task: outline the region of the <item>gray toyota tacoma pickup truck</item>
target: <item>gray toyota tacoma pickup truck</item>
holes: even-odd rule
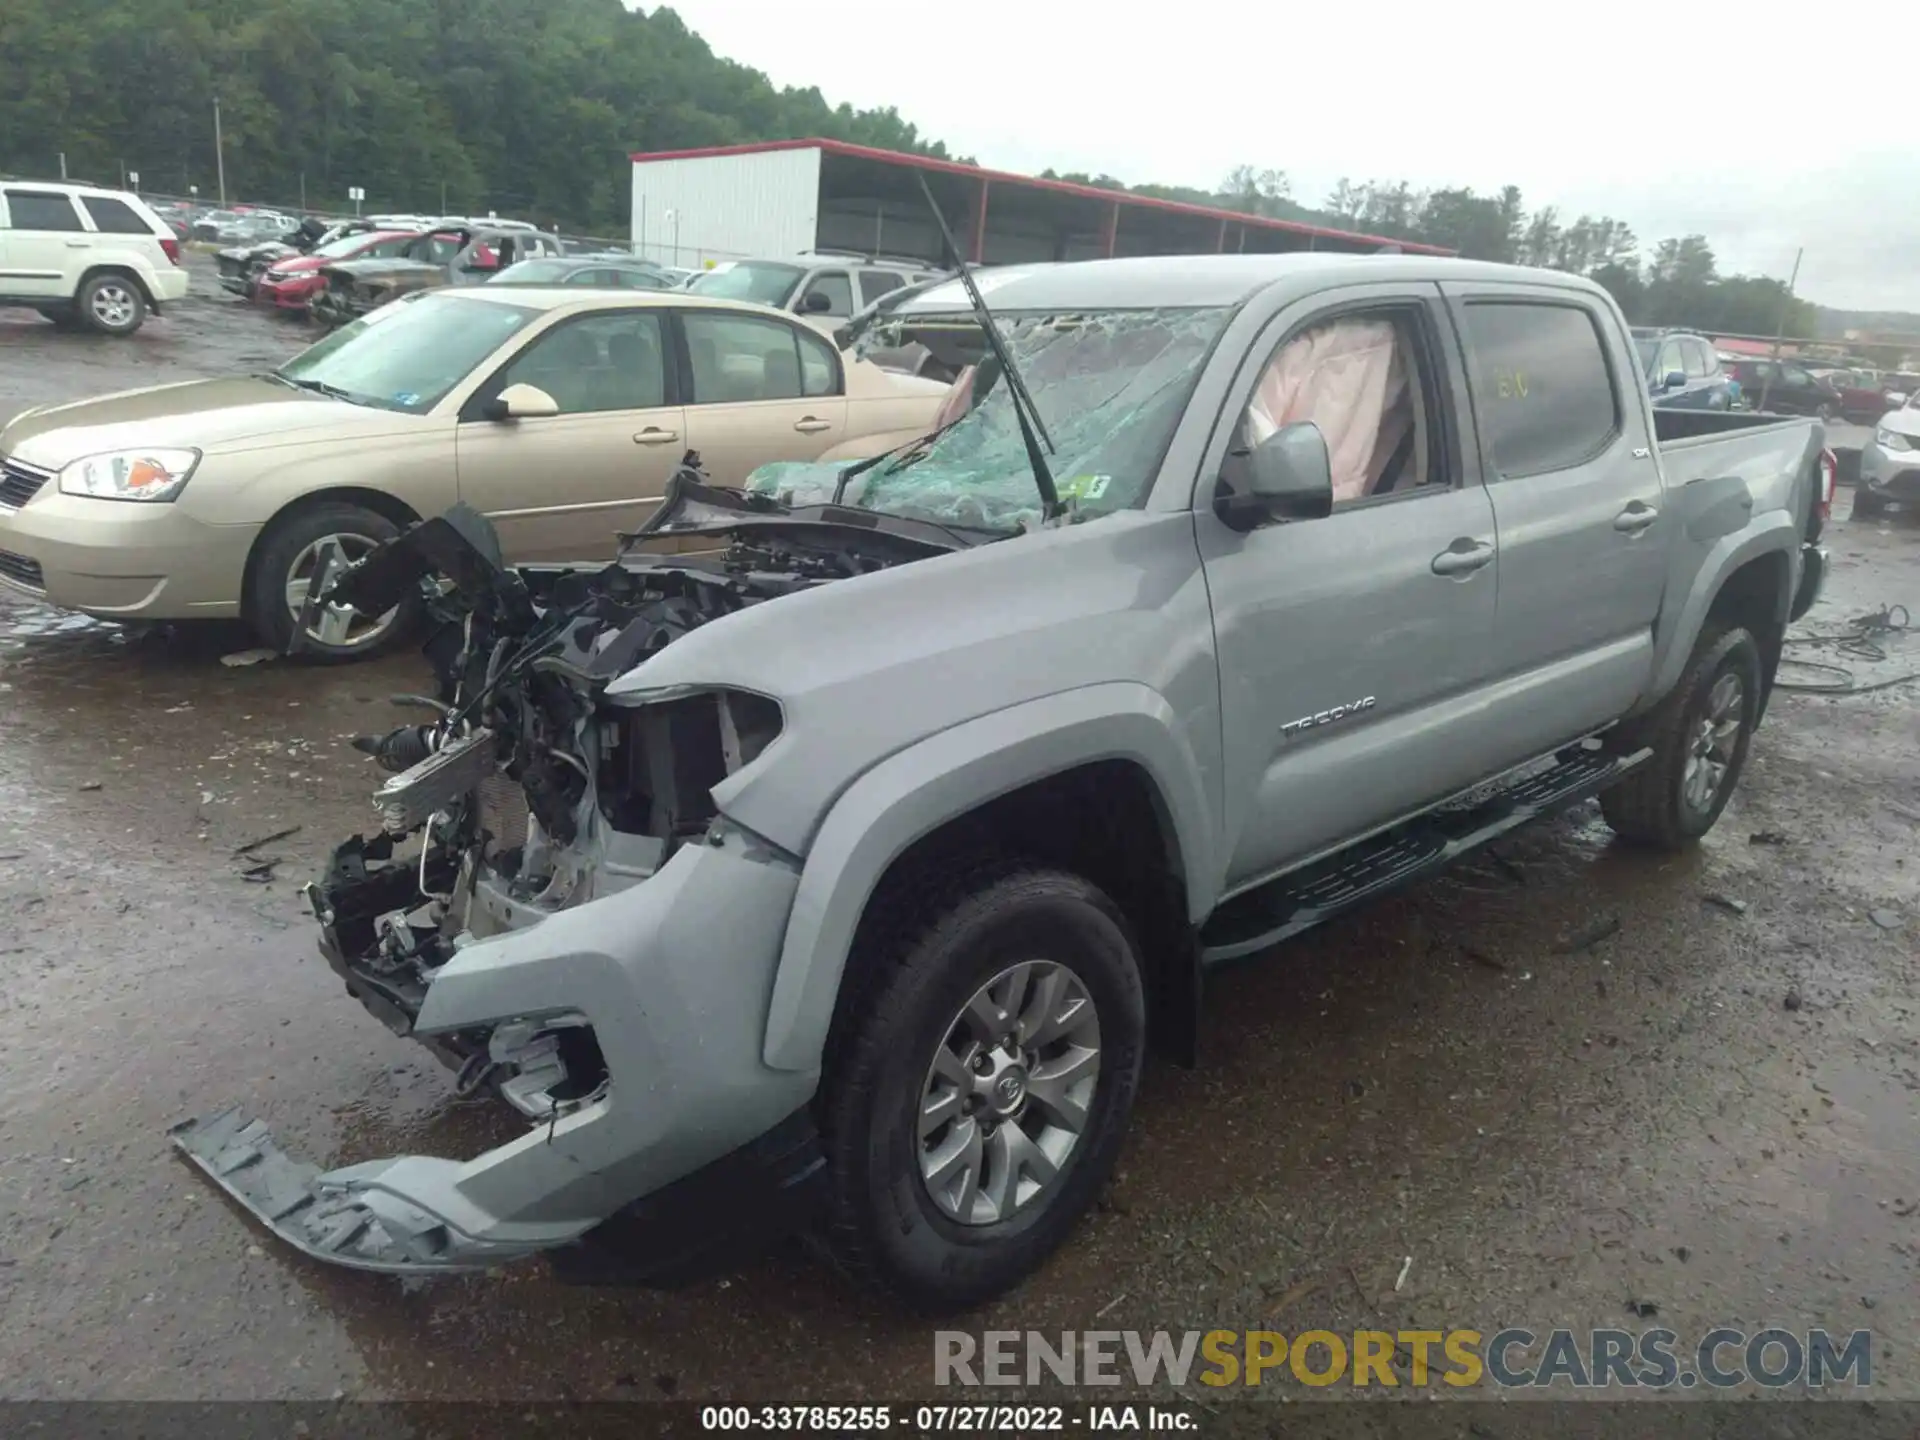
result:
[[[431,575],[441,624],[427,645],[442,685],[421,722],[360,743],[388,770],[373,834],[343,843],[310,893],[326,957],[363,1005],[527,1117],[518,1139],[473,1157],[400,1156],[323,1172],[282,1152],[263,1119],[232,1109],[175,1127],[177,1145],[284,1240],[325,1262],[405,1273],[481,1268],[541,1252],[562,1277],[671,1283],[801,1227],[916,1308],[966,1307],[1019,1282],[1059,1245],[1113,1171],[1149,1048],[1191,1064],[1207,968],[1260,953],[1543,812],[1594,796],[1622,842],[1671,849],[1696,841],[1722,813],[1767,704],[1786,626],[1814,602],[1833,471],[1818,422],[1650,409],[1621,312],[1599,286],[1568,275],[1424,257],[1295,254],[1132,259],[1002,269],[925,290],[898,311],[926,333],[992,338],[965,367],[972,398],[941,430],[865,465],[773,468],[739,491],[705,485],[691,456],[657,515],[611,566],[503,568],[484,517],[461,509],[423,522],[313,591],[376,612]]]

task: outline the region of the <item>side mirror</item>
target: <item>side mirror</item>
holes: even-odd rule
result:
[[[507,387],[493,400],[484,407],[484,417],[492,422],[559,415],[560,411],[557,401],[547,392],[531,384],[517,383]]]
[[[1308,420],[1285,425],[1250,451],[1237,451],[1229,458],[1241,462],[1233,466],[1242,483],[1238,489],[1224,476],[1214,504],[1217,516],[1231,528],[1245,533],[1272,519],[1281,521],[1323,518],[1331,513],[1333,506],[1331,467],[1325,440],[1317,425]]]
[[[1662,388],[1667,390],[1683,388],[1686,382],[1686,377],[1683,371],[1670,371],[1663,377]]]
[[[814,290],[808,292],[802,299],[799,312],[803,314],[821,314],[830,311],[832,304],[831,300],[823,291]]]

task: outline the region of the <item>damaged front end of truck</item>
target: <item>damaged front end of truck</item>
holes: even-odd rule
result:
[[[379,613],[425,583],[438,622],[427,647],[439,681],[436,695],[408,697],[428,718],[355,743],[391,775],[375,796],[378,830],[343,843],[308,892],[324,956],[354,997],[397,1034],[420,1040],[454,1070],[459,1093],[493,1092],[526,1119],[521,1137],[467,1162],[414,1155],[323,1172],[282,1152],[263,1122],[234,1110],[175,1127],[177,1146],[275,1233],[312,1257],[358,1268],[402,1273],[483,1268],[544,1250],[574,1278],[660,1280],[701,1268],[697,1252],[747,1231],[800,1224],[824,1166],[807,1108],[815,1077],[770,1071],[759,1062],[769,957],[779,953],[800,861],[724,818],[712,792],[778,742],[784,720],[777,700],[737,688],[645,688],[638,673],[650,657],[697,627],[814,586],[963,548],[970,541],[948,527],[710,487],[690,455],[657,513],[610,566],[507,568],[487,520],[462,506],[315,580],[311,601]],[[639,554],[657,538],[715,547],[701,553]]]

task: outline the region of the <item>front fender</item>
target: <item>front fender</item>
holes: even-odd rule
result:
[[[1659,659],[1653,681],[1636,713],[1652,707],[1680,681],[1712,605],[1729,576],[1754,559],[1777,551],[1787,555],[1788,581],[1778,599],[1778,622],[1784,627],[1798,578],[1800,535],[1793,515],[1784,509],[1768,512],[1737,530],[1716,534],[1718,513],[1726,507],[1724,499],[1708,496],[1676,546],[1676,562],[1692,572],[1671,577],[1666,594],[1685,597],[1678,603],[1665,606],[1656,624],[1655,643]]]
[[[1068,691],[1003,709],[950,728],[890,756],[850,785],[829,811],[805,860],[770,997],[763,1058],[773,1069],[801,1071],[818,1068],[846,960],[862,913],[887,868],[915,841],[1001,795],[1084,763],[1117,759],[1139,764],[1155,786],[1171,832],[1172,862],[1185,881],[1191,920],[1198,922],[1210,903],[1214,840],[1199,763],[1181,736],[1175,713],[1163,696],[1145,685],[1115,681]]]

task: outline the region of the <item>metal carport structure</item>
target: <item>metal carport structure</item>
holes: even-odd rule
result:
[[[671,263],[696,266],[720,259],[783,256],[818,250],[882,254],[937,263],[942,254],[918,184],[924,176],[968,260],[985,264],[1070,260],[1111,256],[1326,250],[1363,254],[1389,244],[1418,253],[1451,254],[1447,248],[994,170],[955,162],[815,138],[633,155],[633,243],[639,253]]]

